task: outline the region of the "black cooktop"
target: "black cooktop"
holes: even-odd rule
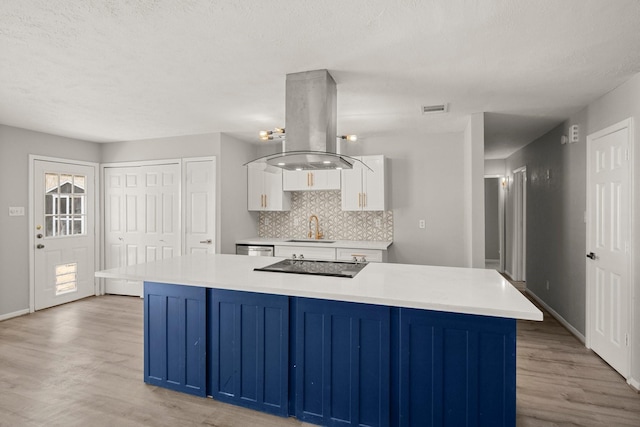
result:
[[[261,271],[285,273],[315,275],[324,276],[352,278],[362,270],[368,263],[366,262],[351,262],[331,261],[305,260],[287,259],[265,267],[259,268],[254,268],[255,271]]]

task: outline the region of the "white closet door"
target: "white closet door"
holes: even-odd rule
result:
[[[168,258],[179,255],[181,250],[180,207],[180,164],[172,164],[123,167],[108,167],[104,169],[105,205],[105,268],[111,268]],[[142,283],[120,280],[106,280],[105,285],[105,293],[129,295],[142,295]]]
[[[215,253],[215,245],[216,241],[215,228],[215,187],[216,165],[214,159],[188,159],[184,161],[185,225],[184,254],[201,253]]]

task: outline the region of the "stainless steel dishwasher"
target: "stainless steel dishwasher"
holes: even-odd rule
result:
[[[236,244],[236,254],[240,255],[257,256],[265,256],[274,257],[274,245],[252,245]]]

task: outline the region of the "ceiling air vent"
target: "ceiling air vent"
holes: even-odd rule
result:
[[[444,113],[448,111],[448,104],[438,104],[440,105],[436,105],[422,106],[421,108],[422,114],[427,115],[427,114],[431,114]]]

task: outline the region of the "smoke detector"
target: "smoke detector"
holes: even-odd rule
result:
[[[433,114],[444,113],[448,112],[448,104],[444,103],[446,104],[431,105],[425,106],[426,105],[421,106],[421,110],[423,115],[428,115]]]

